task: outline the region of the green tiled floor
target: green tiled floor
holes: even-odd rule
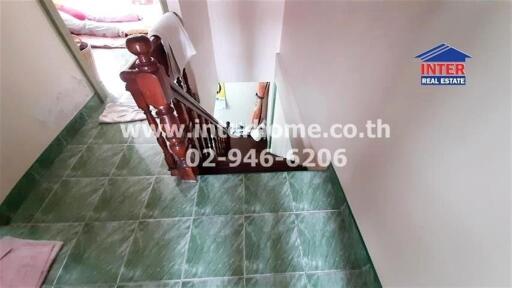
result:
[[[181,182],[167,174],[159,148],[154,141],[122,137],[119,124],[99,126],[92,121],[78,133],[42,178],[41,185],[32,191],[15,216],[10,226],[0,227],[0,237],[7,235],[31,239],[62,240],[65,244],[47,278],[44,287],[157,287],[166,288],[219,287],[311,287],[380,287],[374,271],[336,177],[331,171],[202,176],[197,184]]]

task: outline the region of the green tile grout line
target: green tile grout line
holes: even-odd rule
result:
[[[19,209],[24,201],[28,198],[32,189],[38,185],[45,173],[45,169],[49,168],[69,143],[74,136],[76,136],[80,129],[84,127],[89,120],[98,112],[102,104],[96,95],[92,95],[85,105],[80,110],[51,142],[18,181],[8,194],[0,205],[0,225],[7,225]]]
[[[307,272],[306,261],[304,257],[302,243],[299,231],[298,232],[299,227],[298,222],[296,211],[295,202],[293,198],[293,194],[291,192],[289,173],[287,172],[285,173],[286,177],[286,182],[289,187],[288,191],[289,191],[292,202],[293,216],[295,228],[297,232],[297,237],[299,249],[300,256],[303,268],[304,271],[302,272],[305,278],[306,284],[307,287],[310,288],[310,286],[309,282],[307,278]]]
[[[81,226],[77,233],[76,238],[73,239],[68,252],[65,257],[61,266],[52,284],[53,286],[57,284],[57,281],[64,267],[67,262],[68,258],[72,251],[75,245],[83,230],[85,225],[91,214],[90,211],[82,224],[81,222]],[[84,149],[77,156],[73,164],[69,166],[68,170],[63,176],[59,183],[51,193],[47,197],[32,220],[34,220],[37,215],[41,210],[50,197],[58,188],[62,182],[70,172],[72,168],[79,159],[82,154],[83,154],[94,138],[94,137],[98,132],[97,130],[85,146],[84,144]],[[105,181],[101,192],[98,193],[102,194],[108,181]],[[99,196],[98,198],[96,201],[99,201]]]
[[[226,279],[243,278],[244,287],[246,284],[246,278],[270,275],[305,275],[307,287],[311,287],[307,276],[312,273],[345,272],[363,270],[370,267],[378,282],[380,282],[374,268],[354,217],[348,203],[348,199],[344,196],[344,204],[336,209],[330,210],[318,210],[296,211],[297,207],[290,189],[287,194],[290,194],[292,207],[292,211],[280,212],[254,213],[246,214],[246,175],[242,174],[243,196],[243,210],[242,214],[231,214],[228,216],[242,216],[243,226],[242,232],[243,262],[243,276],[212,277],[200,278],[183,278],[187,260],[187,255],[190,244],[191,233],[195,219],[211,217],[221,217],[229,215],[218,215],[196,216],[195,210],[196,210],[199,187],[195,193],[193,208],[191,217],[173,217],[158,219],[146,219],[143,221],[149,221],[180,218],[185,219],[190,219],[190,224],[184,260],[180,280],[158,281],[151,281],[165,283],[177,281],[182,285],[183,281],[194,281],[210,279]],[[246,251],[245,242],[245,217],[255,215],[293,215],[295,225],[298,230],[298,218],[300,214],[321,213],[339,211],[345,210],[347,207],[351,220],[355,224],[360,241],[362,242],[366,253],[368,263],[360,269],[352,270],[334,269],[336,270],[307,271],[303,252],[301,251],[301,259],[303,267],[303,271],[299,272],[256,274],[247,275],[245,269],[245,255]],[[119,285],[125,263],[130,251],[139,223],[142,221],[140,215],[138,220],[104,221],[89,221],[93,209],[88,214],[86,218],[83,222],[68,222],[75,224],[82,224],[76,236],[72,241],[70,248],[55,279],[54,286],[59,277],[78,238],[82,233],[83,227],[88,223],[135,222],[133,233],[130,238],[128,248],[120,269],[116,283],[102,283],[96,285],[109,284]],[[59,181],[59,183],[64,179],[85,178],[106,179],[105,184],[101,190],[94,206],[96,206],[99,200],[101,195],[104,191],[109,179],[118,178],[133,178],[142,177],[146,178],[149,176],[126,176],[116,177],[112,176],[129,144],[116,144],[120,146],[123,145],[125,149],[120,154],[116,164],[115,164],[107,177],[67,177],[70,171],[87,147],[94,144],[91,143],[96,135],[92,135],[87,144],[78,146],[84,146],[84,150],[82,150]],[[344,194],[340,181],[334,172],[331,165],[331,170],[323,173],[330,173],[329,179],[334,182],[333,176],[336,178],[337,186],[338,193]],[[64,224],[67,222],[57,222],[53,223],[28,223],[28,225],[55,225]],[[153,179],[150,190],[145,200],[146,204],[156,179],[161,175],[152,175]],[[291,185],[289,173],[285,172],[286,181],[286,185]],[[43,207],[45,202],[49,199],[51,195],[59,185],[58,184],[47,197],[39,209]],[[299,250],[303,249],[301,240],[299,236]],[[140,213],[143,213],[145,205],[142,206]],[[15,224],[27,225],[27,223],[17,223]],[[142,282],[128,282],[131,283],[144,283]],[[96,130],[94,134],[99,133]]]
[[[69,178],[66,178],[67,174],[68,175],[72,168],[79,159],[89,145],[92,140],[95,136],[93,134],[90,140],[89,140],[87,144],[81,146],[84,146],[84,149],[77,155],[75,160],[74,160],[72,165],[70,165],[68,169],[64,174],[55,187],[48,195],[41,205],[38,210],[34,215],[34,216],[30,222],[30,223],[34,223],[34,220],[41,210],[45,205],[50,198],[55,192],[64,180]]]
[[[116,282],[116,287],[119,285],[122,274],[129,256],[130,251],[131,251],[134,239],[138,230],[139,225],[142,220],[142,216],[144,212],[144,209],[148,201],[156,180],[157,176],[153,176],[152,182],[149,189],[149,192],[145,199],[141,209],[139,212],[138,220],[136,220],[136,223],[134,227],[133,234],[130,238],[128,248],[126,252],[126,254],[122,262],[121,266]],[[113,170],[115,170],[115,166]],[[108,179],[107,182],[108,184]]]
[[[114,172],[121,159],[122,155],[126,150],[127,144],[119,144],[124,145],[124,149],[120,154],[118,159],[107,177],[86,177],[88,178],[98,178],[105,179],[105,182],[100,192],[92,209],[88,213],[86,219],[82,222],[77,222],[82,224],[77,234],[76,238],[72,240],[73,242],[70,246],[70,248],[56,276],[52,285],[56,285],[62,271],[74,247],[84,228],[87,223],[111,223],[117,221],[104,221],[90,222],[88,221],[92,214],[96,205],[97,205],[102,193],[104,193],[105,189],[108,184],[109,180]],[[59,183],[66,179],[73,179],[66,177],[69,173],[74,165],[76,163],[87,147],[93,145],[92,143],[97,133],[99,133],[99,128],[91,137],[83,150],[79,154],[76,158],[73,164],[68,169],[68,170],[59,182]],[[121,267],[119,273],[118,278],[115,284],[117,285],[120,277],[132,243],[133,238],[137,230],[137,227],[140,220],[140,215],[139,217],[139,221],[122,221],[125,222],[135,222],[133,231],[133,235],[130,237],[128,249],[125,256]],[[54,190],[47,198],[40,208],[41,209],[44,205],[44,204],[50,197]],[[157,177],[153,176],[153,181]],[[79,178],[86,178],[84,177],[76,177]]]
[[[245,239],[246,235],[245,214],[245,203],[246,199],[245,196],[246,192],[245,185],[245,175],[242,175],[242,189],[243,195],[242,210],[243,214],[242,219],[243,227],[242,234],[243,240],[242,244],[243,250],[243,263],[243,284],[244,288],[246,287],[246,243]]]
[[[371,270],[374,276],[374,277],[378,283],[379,287],[383,287],[372,260],[369,253],[368,249],[360,230],[349,203],[344,192],[341,182],[334,169],[334,167],[331,163],[328,169],[324,170],[332,175],[331,176],[331,177],[335,177],[337,185],[340,190],[339,190],[343,195],[345,198],[345,202],[347,207],[349,211],[348,211],[352,221],[354,222],[357,233],[360,240],[365,251],[366,256],[370,266],[371,266]]]
[[[198,186],[195,192],[195,193],[191,218],[189,226],[190,225],[186,242],[185,249],[184,259],[183,261],[181,274],[180,279],[180,287],[182,287],[182,283],[185,272],[188,254],[188,253],[190,246],[190,240],[192,236],[193,225],[194,221],[195,213],[199,191],[199,183],[198,181]]]
[[[246,275],[244,271],[243,281],[245,282],[246,278],[249,277],[273,276],[278,275],[298,275],[303,274],[307,276],[308,274],[317,273],[340,272],[346,272],[363,270],[368,268],[372,264],[368,264],[360,269],[351,270],[343,269],[324,270],[314,271],[293,272],[273,273],[256,274]],[[241,278],[240,276],[236,277],[230,276],[224,277],[217,277],[195,278],[184,278],[180,280],[159,281],[155,281],[125,282],[133,284],[138,283],[157,283],[155,282],[164,283],[171,283],[174,281],[195,281],[211,279],[232,279]],[[301,212],[284,212],[280,214],[298,214],[302,213],[307,214],[308,211]],[[339,210],[331,210],[334,211],[345,210],[348,206],[348,204],[344,203]],[[139,220],[130,220],[132,221],[123,220],[126,222],[136,222],[138,226]],[[206,217],[221,217],[224,215],[215,215],[213,216],[203,216]],[[53,223],[49,224],[45,223],[40,225],[62,224],[64,223]],[[260,213],[263,214],[271,214],[275,215],[281,213]],[[125,283],[118,280],[115,284],[120,284]],[[114,284],[112,283],[102,283],[97,285]],[[323,210],[319,210],[314,212],[328,212]],[[101,222],[118,222],[116,221],[98,221]],[[79,237],[81,233],[78,233],[77,238],[74,239],[74,242]],[[122,272],[122,268],[120,269],[118,277]],[[64,267],[66,261],[65,260],[62,267]],[[69,252],[69,254],[72,250],[72,246]],[[133,233],[137,233],[136,232],[135,228]],[[154,179],[158,176],[153,176]],[[129,254],[129,249],[126,253]],[[194,217],[187,217],[191,219]],[[163,219],[169,219],[168,217]],[[306,276],[306,281],[308,280]],[[309,282],[306,284],[309,285]]]
[[[257,213],[245,214],[213,215],[206,215],[191,217],[193,216],[183,216],[164,218],[148,218],[142,219],[139,221],[147,222],[156,221],[160,221],[176,219],[188,220],[193,218],[198,219],[220,217],[230,217],[253,216],[277,216],[290,215],[307,214],[320,213],[339,212],[343,211],[345,206],[343,205],[341,209],[331,210],[325,210],[303,211],[293,212]],[[24,226],[28,225],[35,226],[52,225],[75,224],[81,224],[85,222],[79,221],[74,222],[70,221],[65,222],[50,222],[46,223],[40,222],[25,222],[13,223],[9,226]],[[95,221],[89,221],[86,223],[102,223],[111,222],[115,223],[132,222],[136,222],[140,220],[97,220]],[[147,178],[151,178],[153,176],[144,176]],[[97,177],[88,177],[91,179]]]

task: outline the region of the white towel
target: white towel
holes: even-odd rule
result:
[[[119,123],[137,121],[146,119],[146,117],[142,110],[139,109],[135,103],[108,103],[105,107],[104,111],[99,117],[99,123]]]
[[[175,59],[168,59],[171,65],[177,64],[179,71],[175,71],[181,75],[184,68],[192,56],[196,54],[196,51],[178,15],[173,12],[168,12],[161,17],[155,26],[149,32],[149,36],[159,36],[166,52],[169,58],[172,57]]]

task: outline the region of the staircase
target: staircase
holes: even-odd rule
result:
[[[121,78],[126,84],[126,88],[132,95],[139,108],[145,113],[148,122],[155,132],[155,136],[163,152],[165,160],[171,174],[183,180],[196,181],[197,175],[206,174],[217,174],[306,170],[302,166],[267,152],[266,141],[255,141],[249,137],[235,138],[230,135],[228,127],[223,126],[207,111],[199,103],[199,98],[191,91],[186,75],[186,71],[182,74],[172,70],[168,64],[168,58],[159,38],[154,35],[150,40],[147,36],[138,35],[127,38],[126,45],[129,51],[138,58],[126,70],[120,73]]]

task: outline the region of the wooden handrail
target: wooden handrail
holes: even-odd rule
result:
[[[177,92],[177,94],[173,96],[175,97],[184,104],[188,107],[192,109],[197,113],[206,118],[213,124],[223,128],[223,130],[224,128],[226,133],[228,132],[226,127],[225,127],[219,122],[207,111],[196,101],[180,87],[176,84],[175,83],[171,83],[171,87],[173,91]]]
[[[202,155],[208,149],[213,150],[215,155],[226,155],[230,147],[230,141],[228,129],[220,124],[209,112],[205,110],[193,96],[186,92],[184,85],[190,92],[190,86],[178,78],[182,75],[170,69],[165,51],[159,38],[155,37],[151,39],[142,35],[128,37],[126,45],[131,53],[138,57],[125,71],[120,74],[121,78],[126,84],[126,89],[130,91],[139,108],[143,110],[149,123],[157,132],[157,141],[164,153],[165,159],[171,173],[185,180],[195,180],[198,172],[198,167],[189,165],[187,156],[190,149],[195,149],[199,151],[198,166],[203,163],[206,155]],[[175,135],[173,126],[180,126],[185,127],[185,134]],[[199,134],[189,132],[195,131],[197,124],[201,125]],[[152,107],[157,113],[151,112]],[[206,135],[201,134],[206,131]]]
[[[173,95],[177,98],[183,103],[188,106],[192,109],[197,113],[206,118],[213,124],[217,125],[223,128],[226,133],[228,132],[226,127],[225,127],[212,116],[209,112],[204,109],[196,99],[181,87],[173,81],[170,84],[172,89],[179,94],[177,95]],[[160,53],[157,50],[161,44],[161,39],[157,36],[151,36],[151,53],[154,57],[156,53]],[[125,71],[136,70],[135,65],[138,59],[134,59],[131,63],[126,66]],[[169,70],[167,63],[163,63],[159,62],[159,64],[163,66],[166,71],[166,74],[169,75]],[[189,84],[185,82],[188,88]]]

